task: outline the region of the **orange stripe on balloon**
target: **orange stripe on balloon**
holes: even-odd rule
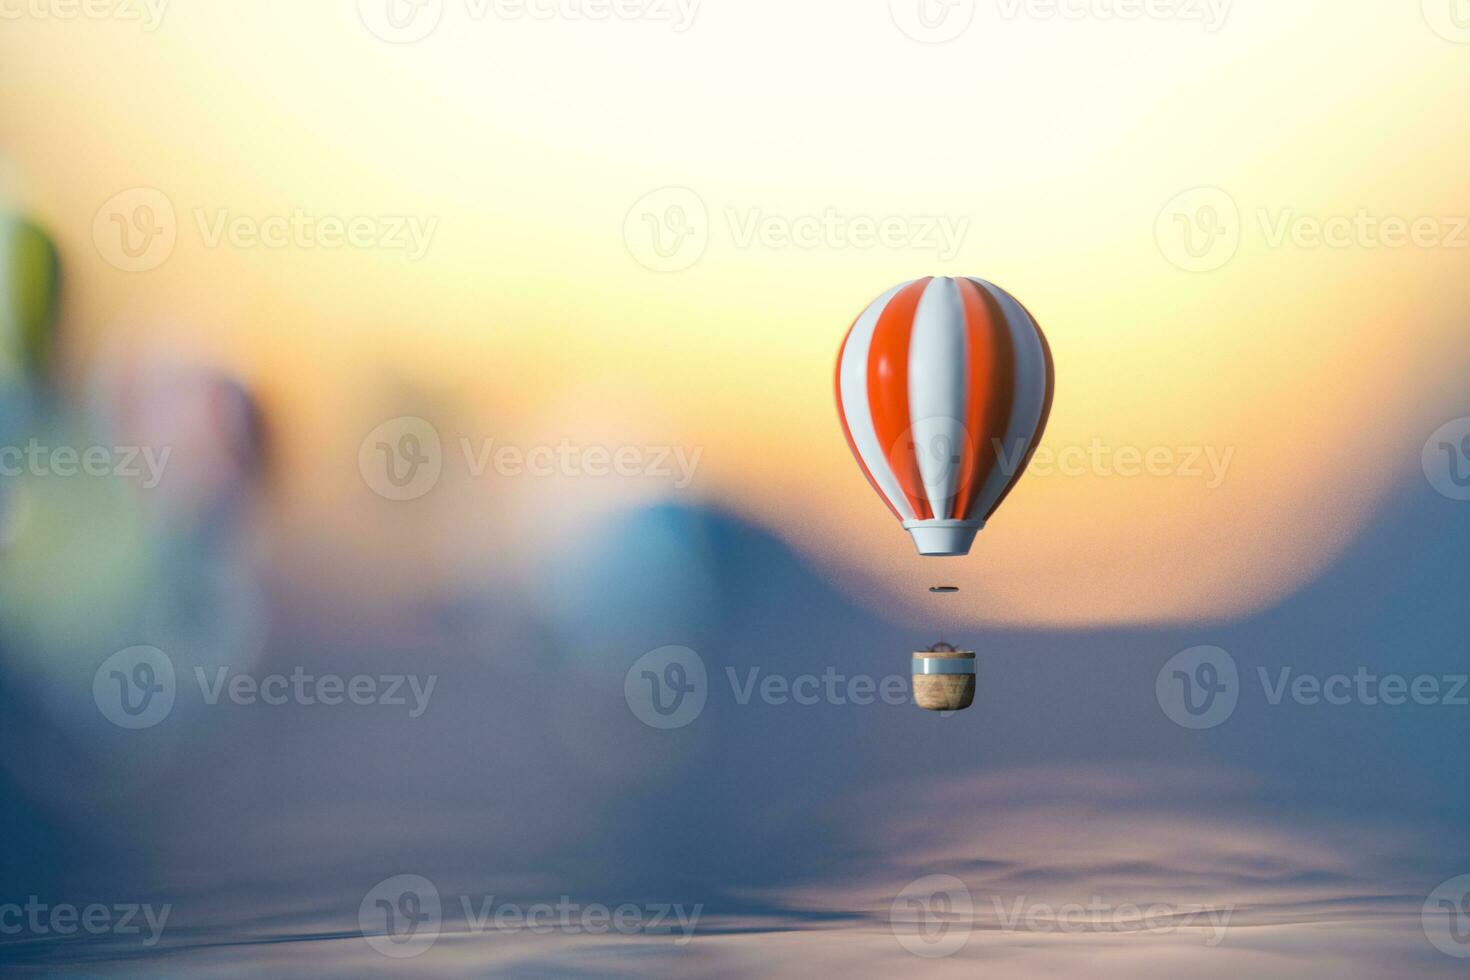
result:
[[[1031,440],[1025,455],[1018,467],[990,510],[985,516],[987,520],[1003,503],[1021,478],[1040,444],[1049,420],[1054,396],[1054,386],[1055,374],[1053,356],[1048,341],[1037,320],[1024,305],[1017,300],[1039,339],[1043,355],[1046,373],[1044,398],[1037,425],[1031,436]]]
[[[926,277],[910,284],[897,292],[880,314],[869,349],[868,372],[868,400],[878,444],[918,519],[929,519],[934,516],[924,493],[913,438],[909,401],[909,356],[914,317],[920,298],[933,277]]]
[[[845,439],[864,476],[895,518],[902,520],[901,515],[880,488],[866,463],[859,452],[852,436],[845,412],[841,381],[842,367],[847,345],[852,332],[861,316],[861,313],[849,328],[839,348],[835,376],[835,385],[838,416]]]
[[[1002,443],[1012,415],[1015,389],[1013,344],[1002,310],[993,296],[969,279],[956,279],[963,306],[969,353],[968,378],[965,412],[966,441],[961,481],[950,516],[955,519],[968,519],[976,497],[1001,459],[998,448]]]

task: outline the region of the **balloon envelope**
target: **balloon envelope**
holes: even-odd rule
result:
[[[150,473],[140,484],[179,525],[191,517],[219,517],[253,494],[267,466],[268,449],[263,411],[252,390],[237,378],[195,357],[146,342],[114,345],[93,376],[93,408],[106,420],[119,444],[140,448],[138,464]]]
[[[29,222],[14,216],[0,216],[0,344],[4,347],[5,372],[18,375],[33,375],[44,369],[50,355],[59,289],[59,261],[55,248],[45,233]]]
[[[921,555],[966,555],[977,532],[998,508],[1024,471],[1047,423],[1053,392],[1053,365],[1046,339],[1030,313],[1009,293],[981,279],[938,277],[902,283],[875,300],[854,322],[839,352],[836,379],[838,411],[849,444],[865,476],[913,538]]]

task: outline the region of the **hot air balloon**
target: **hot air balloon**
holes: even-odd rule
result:
[[[35,375],[44,370],[49,359],[59,286],[59,262],[56,249],[44,232],[29,222],[12,215],[0,215],[0,357],[8,374],[21,377]]]
[[[22,443],[42,406],[53,339],[60,279],[58,255],[48,236],[33,224],[11,213],[0,214],[0,440],[7,444]],[[7,547],[18,531],[24,506],[10,485],[0,489],[0,551]]]
[[[249,542],[256,506],[266,492],[272,456],[263,407],[247,382],[181,340],[168,341],[161,335],[118,335],[105,345],[90,377],[92,414],[118,445],[136,447],[133,479],[121,481],[144,506],[157,565],[150,595],[139,611],[141,639],[175,656],[184,649],[210,669],[227,664],[241,668],[263,655],[270,625],[269,607]]]
[[[976,535],[1003,502],[1025,470],[1045,428],[1053,397],[1053,365],[1047,341],[1032,315],[1008,292],[981,279],[934,277],[905,282],[880,296],[853,323],[839,351],[836,375],[837,408],[846,438],[865,476],[912,537],[921,556],[967,555]]]
[[[145,346],[117,357],[96,379],[100,408],[111,423],[119,440],[158,455],[167,449],[167,470],[152,491],[173,525],[228,523],[257,489],[268,460],[263,412],[251,390],[230,374],[193,359]]]

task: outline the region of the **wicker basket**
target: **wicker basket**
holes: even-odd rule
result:
[[[971,651],[961,651],[942,643],[925,651],[915,652],[913,656],[912,680],[915,702],[923,709],[934,711],[958,711],[969,707],[973,702],[976,688],[975,653]]]

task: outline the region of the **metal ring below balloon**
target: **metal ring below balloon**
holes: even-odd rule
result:
[[[976,673],[976,661],[972,658],[914,658],[912,674],[917,675],[963,675]]]

